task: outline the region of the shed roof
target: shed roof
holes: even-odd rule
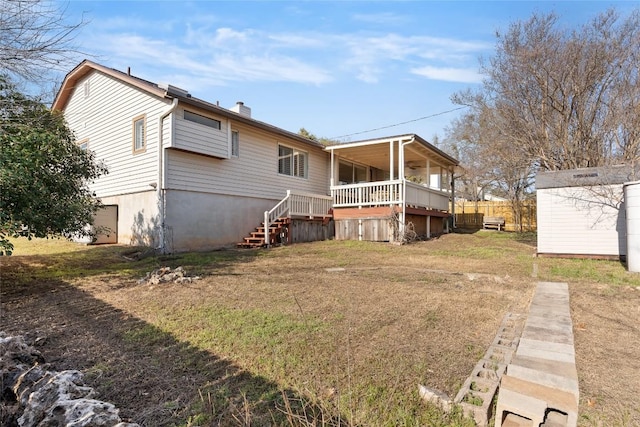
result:
[[[630,165],[615,165],[609,166],[553,171],[537,172],[535,183],[537,189],[590,186],[603,185],[624,184],[624,183],[637,180],[640,172],[639,168],[634,168]]]

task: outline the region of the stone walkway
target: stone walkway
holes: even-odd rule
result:
[[[495,427],[573,427],[577,425],[579,391],[574,348],[572,322],[570,314],[568,285],[564,283],[540,282],[537,286],[517,350],[500,382],[495,421]]]

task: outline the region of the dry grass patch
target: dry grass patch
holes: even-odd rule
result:
[[[468,425],[472,422],[456,413],[448,416],[418,400],[418,382],[454,395],[486,350],[506,312],[525,312],[534,288],[533,271],[543,280],[562,280],[563,271],[573,269],[563,261],[535,259],[532,236],[483,232],[447,235],[431,241],[402,246],[381,243],[328,241],[262,250],[228,251],[181,254],[129,262],[119,256],[126,248],[112,246],[48,249],[47,255],[18,256],[3,260],[3,269],[11,284],[2,288],[2,322],[10,332],[42,334],[49,337],[43,351],[60,366],[85,369],[104,398],[119,405],[124,416],[147,425],[305,425],[302,419],[324,425]],[[632,404],[628,392],[618,387],[607,388],[599,370],[583,371],[605,361],[600,333],[616,324],[625,332],[618,339],[637,344],[638,334],[632,319],[635,300],[616,296],[625,286],[604,285],[589,275],[571,287],[574,322],[585,322],[593,335],[575,331],[582,394],[597,397],[597,411],[581,401],[585,419],[614,420],[606,409],[612,398]],[[136,279],[161,265],[183,266],[189,274],[203,276],[203,280],[182,284],[138,285]],[[617,353],[626,369],[637,369],[636,349],[624,347]],[[615,296],[615,312],[596,322],[592,317],[611,305],[610,294]],[[605,264],[605,277],[627,280],[615,265]]]

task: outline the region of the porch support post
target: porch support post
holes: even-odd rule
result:
[[[330,190],[334,185],[335,172],[334,161],[334,150],[331,150],[330,167]]]
[[[394,180],[394,173],[395,175],[394,166],[394,142],[395,141],[391,140],[389,145],[390,149],[389,157],[390,165],[389,163],[390,169],[390,180]]]
[[[426,171],[427,177],[426,181],[428,189],[429,188],[431,188],[431,161],[428,159],[427,158],[426,165]]]
[[[426,218],[427,223],[426,224],[426,232],[428,240],[430,237],[431,239],[431,226],[430,228],[431,217],[429,214]]]

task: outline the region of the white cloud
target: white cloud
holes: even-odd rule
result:
[[[486,43],[464,41],[452,39],[420,36],[404,36],[397,34],[389,34],[382,36],[365,36],[356,34],[344,36],[342,43],[348,47],[347,58],[344,64],[349,68],[353,68],[360,79],[367,82],[377,82],[384,74],[385,70],[389,70],[394,63],[399,65],[393,69],[404,67],[406,69],[424,69],[428,72],[439,68],[448,67],[452,69],[459,69],[461,65],[467,67],[476,62],[476,57],[478,53],[489,48]],[[444,80],[451,81],[446,74],[443,74]],[[432,72],[432,78],[437,79],[437,73]]]
[[[434,80],[439,80],[452,82],[469,83],[482,83],[482,76],[475,69],[465,68],[440,67],[428,66],[423,66],[425,67],[414,68],[410,69],[411,73]]]
[[[481,78],[470,68],[476,63],[478,54],[491,48],[487,43],[426,36],[403,35],[395,33],[379,34],[368,32],[338,33],[324,33],[308,30],[277,32],[250,28],[240,29],[229,26],[215,27],[212,23],[199,20],[186,24],[162,23],[173,30],[161,38],[149,29],[154,27],[150,22],[134,27],[131,21],[116,19],[86,37],[84,41],[99,58],[107,57],[111,63],[126,63],[136,68],[144,67],[159,70],[161,75],[183,75],[204,85],[220,85],[235,81],[248,81],[291,82],[319,85],[335,81],[340,74],[369,83],[377,83],[390,76],[397,79],[401,73],[420,75],[431,79],[466,82],[478,82]],[[392,14],[354,16],[358,20],[393,18]],[[131,33],[133,27],[138,33]]]

